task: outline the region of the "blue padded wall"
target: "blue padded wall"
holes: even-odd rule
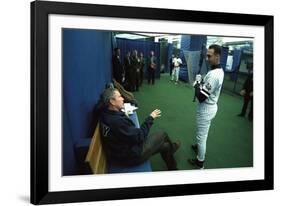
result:
[[[187,68],[187,64],[186,59],[184,53],[184,51],[187,51],[185,50],[180,49],[179,51],[179,55],[178,53],[180,59],[182,60],[182,64],[181,67]]]
[[[181,48],[182,50],[195,51],[200,51],[202,47],[203,44],[207,45],[206,44],[207,40],[207,36],[205,35],[182,35],[181,38]]]
[[[232,72],[233,72],[231,76],[231,78],[232,80],[236,80],[237,78],[238,72],[240,67],[241,59],[242,51],[239,49],[234,49],[233,52],[233,57]]]
[[[145,60],[147,61],[148,56],[149,57],[151,49],[152,50],[153,50],[155,55],[157,59],[157,69],[155,75],[156,79],[160,77],[160,64],[159,66],[160,58],[160,43],[152,42],[154,41],[137,40],[133,40],[118,38],[117,39],[116,37],[118,49],[119,47],[121,51],[121,62],[124,63],[123,61],[125,56],[128,51],[132,51],[131,52],[136,49],[138,51],[138,55],[141,52],[143,52]],[[145,67],[144,69],[146,74],[147,65],[145,63]]]
[[[192,51],[201,51],[203,43],[204,44],[206,45],[207,40],[207,36],[205,35],[191,35],[190,47],[189,50]]]
[[[188,70],[187,72],[188,66],[192,67],[188,69],[191,69],[193,77],[191,78],[195,78],[196,75],[199,71],[199,67],[200,51],[185,51],[185,53],[190,61],[190,63],[188,62],[186,62],[186,59],[183,52],[183,57],[179,57],[185,62],[185,65],[182,66],[180,70],[179,78],[184,81],[188,82],[189,81],[188,76]],[[199,73],[203,74],[202,71]]]
[[[63,166],[64,170],[63,175],[72,175],[74,170],[75,172],[76,170],[76,163],[74,151],[74,141],[73,137],[71,133],[71,129],[69,125],[69,119],[65,108],[66,108],[64,104],[63,105],[63,147],[63,157],[69,157],[66,159],[67,158],[63,158]]]
[[[235,71],[239,69],[240,64],[241,60],[241,56],[242,52],[240,49],[234,49],[233,52],[233,58],[232,71]]]
[[[181,38],[181,43],[180,48],[183,50],[190,50],[191,38],[191,36],[189,35],[182,35]]]
[[[181,50],[179,56],[182,59],[183,63],[182,67],[184,68],[188,66],[185,58],[184,55],[183,51],[192,51],[196,53],[192,53],[192,57],[191,57],[193,60],[192,70],[194,74],[198,74],[197,73],[199,70],[199,66],[196,64],[199,64],[200,54],[200,53],[202,49],[202,45],[207,43],[207,36],[205,35],[182,35],[181,38]],[[207,71],[206,64],[203,64],[202,68],[203,72]]]
[[[168,43],[168,49],[167,47],[168,51],[167,65],[168,65],[165,71],[167,73],[171,72],[170,71],[170,65],[171,67],[170,62],[170,58],[172,57],[173,51],[173,45],[170,43]]]
[[[191,65],[193,74],[193,78],[195,78],[196,74],[200,73],[199,72],[199,63],[200,55],[200,51],[190,51],[189,54],[190,55],[189,58],[191,58],[191,63],[192,63]]]
[[[93,130],[93,125],[91,125],[93,118],[92,112],[101,92],[105,88],[105,84],[111,80],[112,37],[111,32],[103,32],[91,30],[65,29],[63,31],[63,175],[69,175],[80,174],[79,162],[75,153],[75,146],[88,141],[84,140],[91,138]]]
[[[220,59],[220,63],[224,71],[225,71],[226,66],[227,62],[228,53],[229,49],[228,47],[222,47],[221,58]]]

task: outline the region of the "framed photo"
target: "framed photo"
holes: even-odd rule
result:
[[[34,1],[31,5],[31,204],[43,204],[123,199],[248,191],[273,189],[273,16],[178,10],[54,2]],[[151,65],[155,71],[155,84],[150,85],[148,70],[144,70],[143,85],[132,89],[133,94],[138,101],[138,117],[133,120],[143,122],[147,112],[155,107],[171,106],[176,109],[167,108],[163,110],[161,119],[153,127],[166,130],[174,136],[184,136],[180,148],[175,155],[179,169],[168,171],[158,159],[151,158],[149,171],[120,170],[116,173],[96,174],[91,163],[87,164],[87,157],[97,148],[90,149],[96,133],[97,123],[96,116],[93,110],[103,89],[112,79],[112,57],[115,48],[121,48],[121,58],[125,57],[127,51],[136,50],[152,61]],[[207,74],[209,66],[205,60],[206,56],[201,57],[211,44],[220,44],[225,53],[221,55],[221,65],[225,76],[216,119],[212,122],[208,143],[208,154],[204,170],[193,169],[188,163],[187,158],[193,154],[189,144],[195,139],[196,128],[195,112],[197,103],[193,103],[193,82],[196,78],[196,74]],[[252,69],[252,116],[248,116],[250,121],[237,117],[234,110],[242,106],[243,99],[240,95],[246,75]],[[180,82],[171,83],[169,73],[169,59],[172,54],[178,55],[181,60],[176,63],[182,67],[179,73]],[[157,60],[148,56],[153,49]],[[165,93],[170,88],[176,92]],[[153,93],[155,89],[162,89],[163,93],[158,91]],[[184,77],[183,68],[187,68],[186,72]],[[174,94],[179,95],[172,101]],[[233,39],[226,43],[225,39]]]

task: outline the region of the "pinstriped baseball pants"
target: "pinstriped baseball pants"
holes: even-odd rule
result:
[[[217,110],[217,104],[212,105],[204,103],[199,103],[197,107],[196,119],[197,121],[197,132],[196,137],[198,148],[198,152],[197,159],[200,161],[204,161],[205,159],[206,150],[206,146],[208,134],[209,129],[211,124],[211,120],[215,117]]]
[[[177,83],[179,78],[179,73],[180,67],[175,67],[172,71],[172,75],[171,80],[172,82],[175,78],[175,80]]]

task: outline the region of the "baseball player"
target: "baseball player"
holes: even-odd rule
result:
[[[224,72],[220,64],[221,46],[214,44],[209,47],[207,53],[207,60],[211,68],[202,81],[201,76],[196,76],[196,82],[194,85],[196,98],[198,99],[199,103],[198,103],[196,116],[197,122],[197,128],[196,143],[191,146],[195,152],[197,156],[195,159],[188,159],[189,163],[198,168],[203,169],[204,165],[206,149],[206,145],[208,134],[209,128],[211,124],[211,120],[215,117],[217,110],[217,101],[218,101],[224,77]]]
[[[180,59],[178,55],[177,56],[173,58],[172,62],[174,66],[173,70],[172,71],[172,75],[171,80],[172,82],[175,78],[175,84],[178,84],[179,75],[180,65],[182,64],[182,60]]]

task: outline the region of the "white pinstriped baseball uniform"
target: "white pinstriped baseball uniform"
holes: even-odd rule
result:
[[[211,124],[211,120],[215,117],[217,110],[217,104],[220,94],[221,89],[223,82],[224,76],[224,72],[222,68],[217,68],[212,70],[211,70],[207,73],[205,77],[204,76],[203,84],[200,91],[203,95],[207,97],[204,102],[200,103],[198,103],[196,116],[197,122],[197,134],[196,136],[198,148],[198,153],[197,158],[200,162],[205,160],[206,149],[206,145],[208,134],[209,129]]]
[[[172,62],[173,62],[174,67],[172,71],[171,81],[173,81],[175,79],[176,82],[178,82],[179,76],[180,65],[182,64],[182,60],[178,57],[174,57],[176,58],[173,58]]]

